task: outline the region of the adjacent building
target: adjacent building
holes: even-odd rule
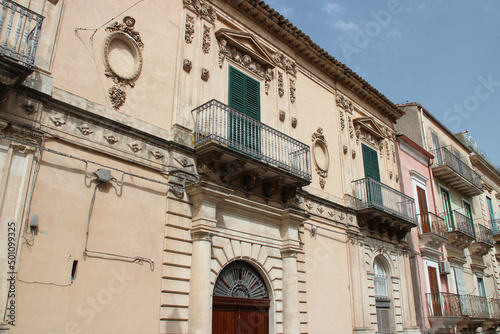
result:
[[[422,151],[420,158],[422,163],[427,161],[429,170],[425,174],[422,166],[419,174],[417,169],[411,170],[412,164],[402,165],[403,173],[406,167],[417,188],[415,194],[420,229],[413,231],[412,240],[416,256],[413,267],[413,274],[416,294],[421,295],[417,300],[422,306],[417,307],[420,328],[423,332],[429,328],[436,332],[474,332],[480,327],[487,332],[494,332],[498,325],[498,272],[494,251],[494,244],[491,220],[494,216],[493,207],[491,216],[486,205],[488,196],[484,199],[485,184],[494,184],[483,179],[485,172],[478,173],[471,165],[471,161],[475,161],[473,152],[460,136],[456,136],[418,103],[410,103],[400,106],[406,113],[398,122],[397,129],[406,135],[400,141],[400,148],[404,151],[409,151],[405,147],[412,146],[415,151]],[[495,177],[499,177],[489,164],[486,170]]]

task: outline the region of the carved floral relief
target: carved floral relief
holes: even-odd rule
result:
[[[211,28],[208,26],[204,25],[203,39],[202,46],[202,50],[204,54],[208,54],[210,51],[211,41],[210,32]]]
[[[316,169],[316,171],[320,177],[320,188],[324,189],[326,182],[326,178],[328,177],[328,173],[330,161],[327,143],[325,138],[323,134],[323,130],[320,126],[318,129],[312,136],[312,153],[313,159]]]
[[[296,95],[295,80],[291,78],[290,79],[290,99],[291,103],[295,103],[296,99]]]
[[[346,124],[344,112],[352,114],[353,112],[353,103],[348,99],[341,94],[337,92],[337,98],[336,100],[339,111],[339,112],[341,131],[344,131]],[[349,125],[350,137],[353,139],[354,135],[352,127],[351,123],[349,120]],[[359,142],[359,139],[357,139],[357,142]]]
[[[278,94],[281,99],[284,95],[284,88],[283,73],[279,71],[278,72]]]
[[[294,76],[296,76],[297,72],[297,66],[296,62],[291,59],[283,54],[279,53],[275,53],[273,56],[274,60],[278,65],[279,66],[285,69],[285,72]]]
[[[143,62],[142,51],[144,47],[140,34],[134,27],[135,23],[135,19],[129,16],[123,17],[123,24],[116,21],[105,29],[109,34],[105,40],[104,49],[105,75],[113,80],[114,86],[109,89],[109,96],[114,109],[119,109],[125,102],[127,95],[125,91],[126,86],[134,87],[136,81],[141,73]]]
[[[198,16],[203,18],[212,23],[216,20],[217,20],[217,15],[215,10],[213,6],[208,4],[207,1],[201,0],[183,0],[184,6],[185,7],[190,9],[198,15]]]
[[[185,32],[185,41],[187,44],[191,44],[193,41],[195,29],[194,24],[194,16],[186,15]]]

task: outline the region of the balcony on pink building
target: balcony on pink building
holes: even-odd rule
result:
[[[421,213],[417,215],[419,226],[420,247],[420,251],[425,254],[436,256],[442,256],[440,249],[448,239],[447,235],[446,237],[447,230],[448,232],[445,221],[442,217],[430,212],[425,213]]]

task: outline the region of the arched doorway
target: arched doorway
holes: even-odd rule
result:
[[[254,267],[245,261],[235,261],[226,266],[219,275],[215,283],[213,298],[212,334],[269,334],[269,311],[270,301],[268,291],[264,281],[262,277]]]

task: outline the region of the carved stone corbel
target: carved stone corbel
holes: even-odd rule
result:
[[[283,188],[282,193],[282,199],[284,203],[288,203],[292,201],[297,195],[300,188],[298,185],[294,184],[292,185],[290,185]]]
[[[263,171],[257,170],[252,170],[244,175],[243,178],[243,187],[247,190],[252,190],[256,188],[261,182],[264,176],[264,175]]]
[[[245,164],[246,166],[246,162],[241,160],[235,160],[226,164],[224,169],[221,170],[220,175],[220,180],[225,183],[228,184],[239,176],[239,175],[244,169]]]
[[[283,185],[284,181],[284,177],[280,175],[264,181],[264,187],[263,185],[264,194],[269,197],[274,196],[280,189]]]

